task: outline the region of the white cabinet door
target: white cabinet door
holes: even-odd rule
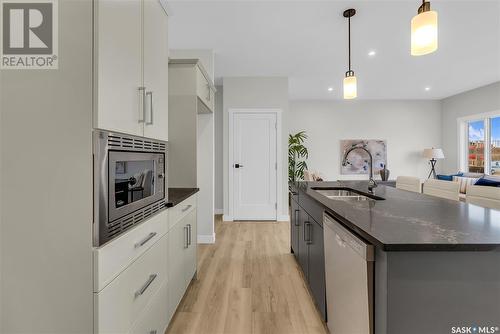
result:
[[[144,85],[146,89],[146,105],[144,135],[146,137],[168,141],[168,18],[159,0],[146,0],[144,4]]]
[[[97,0],[95,7],[95,46],[96,76],[95,89],[96,97],[95,106],[95,120],[94,127],[142,136],[143,132],[142,92],[138,89],[142,86],[142,4],[141,0]]]
[[[185,287],[187,288],[193,277],[196,271],[197,265],[197,210],[192,210],[187,216],[183,218],[182,223],[187,227],[188,239],[187,247],[185,250],[185,264],[184,268],[185,278]]]
[[[185,291],[185,267],[184,263],[185,259],[185,250],[187,247],[187,229],[181,220],[169,231],[168,238],[168,286],[169,308],[169,316],[173,315]]]

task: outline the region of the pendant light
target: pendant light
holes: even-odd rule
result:
[[[354,74],[354,71],[351,70],[351,42],[350,23],[350,18],[356,14],[356,10],[351,8],[344,11],[343,14],[344,17],[348,18],[348,46],[349,62],[349,66],[348,70],[345,74],[345,77],[343,83],[344,99],[353,99],[357,97],[357,80]]]
[[[438,15],[436,11],[431,11],[430,2],[423,0],[422,4],[418,9],[418,13],[411,21],[411,56],[419,56],[429,54],[437,50],[438,46]]]

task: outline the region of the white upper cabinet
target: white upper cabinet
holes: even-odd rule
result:
[[[144,85],[146,88],[146,106],[144,132],[144,136],[164,140],[168,140],[168,41],[168,18],[159,1],[144,0],[144,47],[143,51],[144,57]]]
[[[163,140],[168,140],[168,17],[159,0],[97,0],[95,7],[95,23],[94,42],[95,76],[94,127],[140,136]]]
[[[200,65],[196,67],[197,85],[197,93],[198,97],[206,106],[210,112],[214,112],[214,100],[215,90],[212,88],[211,79],[208,79],[203,72],[205,72],[199,67]]]
[[[142,136],[143,132],[143,124],[139,122],[141,116],[142,93],[138,90],[142,85],[142,17],[141,10],[142,0],[100,0],[95,2],[95,32],[94,53],[96,70],[95,95],[94,109],[96,108],[94,116],[95,126],[99,128],[127,133]]]

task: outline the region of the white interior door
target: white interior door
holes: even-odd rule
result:
[[[233,160],[232,164],[233,180],[233,215],[235,220],[277,220],[277,118],[276,113],[256,112],[258,113],[235,113],[233,119]]]

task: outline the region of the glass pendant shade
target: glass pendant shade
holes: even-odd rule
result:
[[[357,81],[356,76],[352,75],[353,76],[347,76],[344,78],[343,85],[344,99],[353,99],[357,97]]]
[[[438,16],[437,12],[428,10],[420,13],[411,19],[411,56],[419,56],[431,53],[437,50],[438,46]]]

